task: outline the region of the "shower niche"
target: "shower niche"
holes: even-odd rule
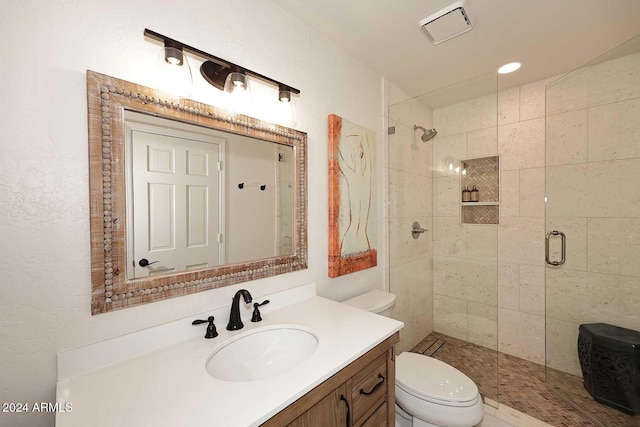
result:
[[[460,196],[461,214],[461,223],[466,224],[499,224],[499,156],[489,156],[491,157],[472,158],[461,160],[461,192]]]

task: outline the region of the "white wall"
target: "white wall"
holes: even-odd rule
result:
[[[382,101],[380,77],[266,0],[172,2],[167,0],[116,0],[109,2],[35,0],[31,2],[3,2],[0,8],[0,55],[3,59],[3,101],[0,106],[0,237],[1,282],[0,289],[0,401],[5,402],[53,401],[56,375],[55,352],[182,318],[229,302],[233,293],[242,286],[258,296],[304,283],[317,282],[319,293],[339,301],[369,289],[383,287],[383,254],[379,255],[379,267],[330,280],[327,276],[327,116],[332,112],[377,132],[379,152],[382,152]],[[298,101],[298,129],[308,132],[308,212],[309,266],[308,270],[91,317],[90,312],[90,269],[86,91],[85,74],[87,69],[151,86],[159,47],[142,36],[145,27],[268,75],[302,90]],[[0,413],[0,425],[25,426],[52,425],[54,416],[29,414],[21,416]],[[194,98],[206,102],[215,100],[215,90],[203,83],[195,66],[193,72],[196,88]],[[378,200],[382,201],[384,192],[380,185]],[[382,218],[382,203],[378,203],[378,216]],[[382,236],[383,224],[380,220],[378,233]],[[382,155],[377,169],[382,173]]]

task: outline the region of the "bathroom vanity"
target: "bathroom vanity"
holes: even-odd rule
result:
[[[230,306],[221,307],[193,317],[88,346],[59,353],[58,366],[57,402],[73,404],[72,412],[56,414],[57,427],[86,426],[197,426],[321,426],[329,425],[374,426],[392,425],[394,410],[394,346],[403,323],[316,296],[315,285],[306,285],[275,294],[260,296],[254,299],[268,298],[272,303],[262,308],[262,322],[250,323],[252,306],[241,306],[244,328],[238,331],[225,331]],[[257,372],[255,378],[243,377],[253,366],[232,366],[223,372],[237,372],[227,379],[220,379],[207,363],[225,349],[232,351],[248,337],[266,336],[281,330],[306,331],[315,337],[318,346],[304,359],[276,374]],[[214,315],[219,336],[213,339],[204,339],[206,325],[191,326],[192,320]],[[259,354],[266,346],[258,344],[254,351]],[[242,357],[232,358],[227,363],[242,362]]]

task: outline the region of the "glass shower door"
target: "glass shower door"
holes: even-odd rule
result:
[[[546,255],[545,278],[545,317],[546,321],[545,358],[547,386],[579,410],[595,425],[612,426],[640,426],[640,417],[633,417],[627,412],[640,411],[640,402],[637,367],[639,363],[631,345],[640,335],[640,280],[640,38],[636,38],[583,67],[556,80],[546,86],[545,242]],[[608,401],[607,405],[595,401]]]

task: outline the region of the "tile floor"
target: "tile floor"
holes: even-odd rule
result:
[[[433,332],[411,351],[432,356],[457,368],[471,378],[485,397],[485,420],[479,427],[527,426],[543,426],[547,423],[555,427],[640,427],[640,416],[630,416],[594,401],[584,388],[580,378],[550,369],[546,377],[544,366],[438,333]],[[572,403],[562,397],[569,397]],[[491,405],[495,400],[500,404]]]

